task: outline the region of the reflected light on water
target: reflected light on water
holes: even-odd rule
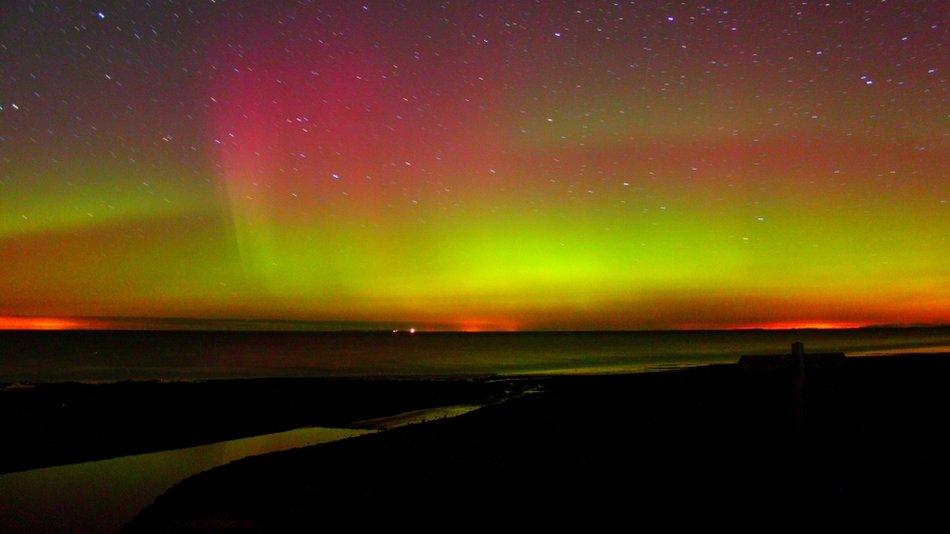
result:
[[[192,475],[245,457],[334,441],[369,433],[373,430],[313,427],[187,448],[121,457],[113,459],[24,471],[0,476],[0,532],[115,532],[174,484]]]

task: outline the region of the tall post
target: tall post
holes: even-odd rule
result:
[[[804,420],[805,414],[804,397],[805,365],[804,344],[801,342],[794,342],[791,347],[792,351],[791,358],[793,376],[792,377],[794,400],[794,426],[795,438],[800,451],[804,445]]]
[[[803,342],[793,342],[791,346],[791,351],[793,363],[797,366],[803,368],[804,362],[804,346]]]

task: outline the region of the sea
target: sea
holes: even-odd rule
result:
[[[788,353],[791,342],[802,341],[807,352],[843,352],[854,357],[871,357],[887,354],[950,352],[950,327],[868,328],[841,330],[763,330],[457,333],[435,332],[190,331],[67,330],[59,331],[0,331],[0,383],[13,388],[22,384],[71,381],[102,382],[129,380],[194,380],[265,377],[397,377],[609,373],[647,372],[711,364],[733,363],[743,354]]]

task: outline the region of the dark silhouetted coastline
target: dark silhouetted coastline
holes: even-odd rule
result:
[[[61,383],[14,387],[0,391],[0,427],[15,430],[6,434],[0,442],[0,473],[192,446],[310,426],[347,427],[358,421],[432,407],[489,402],[515,387],[510,382],[481,380],[470,378],[415,380],[328,378],[286,378],[177,382],[135,381],[101,384]]]
[[[129,532],[182,531],[228,528],[252,528],[272,531],[335,526],[436,529],[577,527],[589,530],[618,524],[773,531],[821,528],[905,531],[946,526],[945,504],[950,481],[950,354],[848,359],[839,366],[811,370],[805,385],[804,425],[795,424],[793,370],[749,371],[733,364],[638,375],[552,377],[542,380],[543,391],[454,418],[314,447],[245,459],[195,476],[174,487],[126,527]]]

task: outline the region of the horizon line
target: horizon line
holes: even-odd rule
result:
[[[685,323],[663,328],[547,328],[543,327],[523,328],[511,327],[497,328],[498,324],[488,321],[480,322],[485,327],[466,325],[462,323],[428,324],[421,321],[415,324],[407,321],[384,322],[380,321],[313,320],[281,319],[230,319],[214,318],[99,316],[0,316],[0,331],[144,331],[244,332],[401,333],[411,334],[420,333],[576,333],[712,331],[846,330],[920,328],[949,328],[949,323],[882,323],[814,320],[755,322],[722,325],[698,323]]]

